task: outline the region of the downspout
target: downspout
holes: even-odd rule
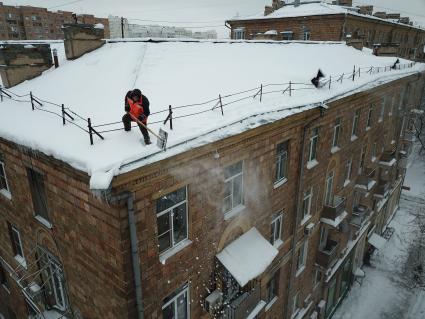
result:
[[[135,221],[134,206],[134,194],[130,192],[125,192],[117,196],[112,196],[112,201],[115,202],[119,200],[127,200],[127,210],[129,227],[130,237],[131,252],[132,266],[134,277],[134,281],[136,296],[137,318],[140,319],[144,319],[144,312],[142,291],[141,276],[141,268],[138,250],[138,243],[136,225]]]
[[[345,33],[346,23],[347,17],[347,13],[344,13],[344,22],[342,27],[341,40],[342,41],[344,41],[345,36],[346,32]]]
[[[290,309],[291,302],[293,295],[293,287],[295,278],[296,268],[296,264],[295,260],[297,239],[298,225],[301,219],[301,198],[301,194],[303,187],[304,168],[305,146],[305,141],[308,128],[317,120],[324,116],[324,108],[320,106],[320,116],[317,117],[311,120],[304,126],[303,130],[303,134],[301,144],[301,151],[299,161],[299,172],[298,187],[296,195],[296,214],[295,223],[293,229],[291,248],[291,269],[288,290],[288,298],[287,302],[286,311],[283,318],[291,318],[290,314],[293,309]]]

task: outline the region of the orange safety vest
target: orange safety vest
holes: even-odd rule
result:
[[[143,106],[142,103],[142,99],[138,100],[140,101],[134,102],[132,99],[128,98],[127,97],[127,101],[130,107],[130,112],[134,117],[139,118],[144,112]],[[146,118],[141,122],[146,123],[147,118]]]

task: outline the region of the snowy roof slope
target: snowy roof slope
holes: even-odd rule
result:
[[[391,66],[396,58],[372,56],[339,43],[294,43],[280,42],[260,43],[228,42],[221,43],[207,42],[173,42],[156,43],[144,42],[111,43],[74,61],[64,61],[58,69],[50,69],[41,76],[16,86],[11,91],[22,96],[32,91],[35,96],[41,99],[64,105],[85,118],[90,117],[94,125],[120,121],[124,111],[124,95],[130,89],[137,87],[141,89],[151,102],[151,112],[167,110],[170,103],[174,108],[174,129],[170,132],[167,152],[160,152],[156,145],[142,146],[140,132],[135,129],[130,133],[123,132],[121,124],[96,128],[102,130],[119,129],[114,132],[104,132],[105,141],[95,138],[95,145],[90,147],[88,134],[73,125],[62,125],[62,119],[48,113],[32,110],[29,102],[18,102],[6,99],[0,106],[0,136],[53,156],[92,176],[91,188],[106,189],[114,176],[193,148],[255,127],[313,107],[318,103],[355,90],[361,90],[411,74],[425,69],[423,64],[416,64],[413,68],[369,75],[364,74],[354,82],[347,80],[328,89],[317,90],[311,87],[307,90],[293,91],[291,97],[280,92],[286,85],[265,87],[265,91],[279,91],[273,94],[263,95],[262,102],[249,96],[244,100],[225,106],[223,118],[219,107],[213,110],[220,93],[224,103],[238,100],[242,95],[226,97],[230,93],[254,89],[244,94],[254,95],[261,83],[308,83],[320,67],[327,76],[351,72],[352,67]],[[149,119],[150,123],[164,120],[168,113],[153,114]],[[45,103],[42,109],[61,113],[59,107]],[[179,105],[194,104],[215,99],[209,103],[178,109]],[[76,117],[75,123],[86,129],[88,123]],[[193,112],[203,112],[195,116],[178,118]],[[156,131],[163,125],[159,123],[149,125]],[[28,96],[17,100],[29,100]],[[291,109],[300,106],[306,106],[301,109]]]
[[[274,19],[296,17],[300,17],[322,15],[331,15],[344,14],[357,16],[377,20],[384,21],[389,23],[396,24],[411,28],[419,29],[423,30],[424,29],[417,26],[412,26],[405,24],[403,24],[391,19],[384,19],[376,17],[371,15],[367,15],[361,14],[354,10],[355,8],[329,4],[325,2],[314,2],[312,3],[304,3],[296,7],[291,4],[285,6],[277,10],[266,16],[265,17],[264,12],[248,16],[239,17],[235,17],[228,20],[229,21],[255,20],[260,19]]]
[[[243,287],[251,280],[262,274],[272,262],[278,253],[278,250],[267,241],[254,226],[249,231],[242,235],[222,250],[217,256],[220,261],[232,275],[234,277],[241,287]]]

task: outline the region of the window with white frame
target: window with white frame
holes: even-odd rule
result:
[[[332,147],[333,148],[335,148],[339,147],[339,141],[341,129],[341,122],[342,122],[340,117],[336,119],[333,132]]]
[[[312,136],[310,137],[309,154],[309,158],[308,158],[310,162],[316,160],[317,160],[317,151],[319,132],[319,128],[317,127],[312,130]]]
[[[165,299],[164,298],[162,309],[162,319],[190,319],[190,311],[189,286],[187,285],[175,292]]]
[[[316,268],[314,273],[314,277],[313,282],[314,287],[318,285],[321,282],[322,278],[322,272],[317,268]]]
[[[15,257],[15,259],[24,260],[25,260],[21,238],[20,232],[19,231],[16,227],[9,223],[8,224],[12,248],[13,253]]]
[[[302,222],[305,222],[311,215],[311,208],[312,202],[313,188],[311,187],[310,189],[305,192],[304,193],[302,210],[303,216]]]
[[[328,235],[328,228],[322,226],[320,236],[319,245],[319,249],[322,250],[326,247]]]
[[[357,137],[358,135],[359,120],[360,116],[360,109],[356,110],[353,118],[352,129],[352,137]]]
[[[10,192],[8,182],[6,175],[4,161],[3,163],[2,159],[0,155],[0,194],[2,194],[9,197],[10,196]]]
[[[369,107],[367,119],[367,123],[366,127],[369,128],[371,127],[372,123],[373,109],[373,105],[372,105]]]
[[[374,161],[376,160],[377,152],[377,143],[375,143],[377,142],[373,143],[372,150],[371,158],[373,162]]]
[[[183,187],[158,199],[156,204],[157,210],[158,245],[160,254],[172,248],[188,238],[188,219],[187,196],[187,187]]]
[[[272,302],[277,298],[278,294],[279,272],[280,274],[279,270],[278,272],[277,270],[267,283],[267,287],[266,285],[267,290],[266,303],[268,303],[268,304]]]
[[[239,162],[229,166],[224,169],[224,179],[225,177],[224,193],[223,212],[227,213],[231,211],[235,208],[239,206],[243,205],[244,200],[243,187],[243,161]]]
[[[9,283],[6,270],[4,268],[2,263],[0,261],[0,286],[1,284],[4,288],[9,289]]]
[[[311,36],[311,32],[309,31],[304,31],[303,34],[303,40],[306,40],[304,41],[310,40]]]
[[[367,149],[367,147],[365,146],[363,147],[362,147],[361,151],[359,167],[359,173],[360,175],[363,171],[364,166],[365,164],[365,160]]]
[[[349,181],[351,180],[352,164],[352,158],[349,158],[346,163],[345,174],[345,181]]]
[[[308,247],[308,241],[305,241],[301,246],[299,249],[298,253],[297,264],[297,273],[300,273],[305,267],[307,259]]]
[[[333,191],[334,175],[334,171],[330,171],[332,172],[329,172],[326,178],[325,189],[324,205],[331,206],[333,203]]]
[[[271,232],[270,243],[273,245],[278,245],[282,242],[281,237],[282,239],[282,218],[283,216],[281,212],[276,218],[274,218],[271,224]]]
[[[245,29],[243,28],[238,28],[234,30],[234,39],[238,40],[241,39],[245,39]]]
[[[47,199],[45,190],[44,177],[42,174],[28,167],[27,173],[30,189],[33,204],[34,212],[35,216],[40,218],[50,224],[50,220],[48,212]]]
[[[386,102],[386,98],[385,96],[382,100],[380,112],[379,118],[379,122],[383,121],[385,113],[385,106]]]
[[[276,162],[276,170],[275,183],[281,182],[287,178],[288,166],[288,142],[284,142],[277,145]]]
[[[291,318],[293,318],[298,314],[300,310],[299,305],[299,292],[298,292],[294,295],[292,303],[292,314]]]

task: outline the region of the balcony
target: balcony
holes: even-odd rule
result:
[[[400,160],[398,162],[398,167],[404,169],[408,168],[407,167],[408,161],[406,157],[402,157],[404,158],[400,158]]]
[[[259,303],[261,299],[260,289],[260,285],[257,284],[253,289],[248,292],[243,293],[237,297],[226,306],[223,311],[223,319],[245,319],[254,309]]]
[[[366,206],[362,205],[358,205],[353,208],[352,216],[350,222],[350,223],[358,228],[362,228],[361,227],[368,216],[370,212],[370,209]]]
[[[336,196],[334,196],[332,203],[327,205],[325,203],[322,213],[322,218],[325,218],[334,220],[338,218],[345,210],[346,206],[346,199],[342,197]]]
[[[369,192],[376,184],[376,179],[375,181],[376,175],[376,169],[364,168],[362,172],[357,178],[355,187],[360,190],[365,190],[363,191]]]
[[[385,197],[388,193],[390,189],[390,183],[385,181],[383,181],[381,180],[376,188],[374,195],[380,197]]]
[[[332,240],[328,239],[325,247],[321,249],[319,249],[317,256],[317,261],[316,259],[317,264],[326,269],[327,269],[333,266],[337,260],[338,244],[337,242]]]
[[[386,166],[392,166],[397,162],[396,160],[395,151],[393,150],[389,151],[386,151],[382,154],[380,158],[379,165]]]

